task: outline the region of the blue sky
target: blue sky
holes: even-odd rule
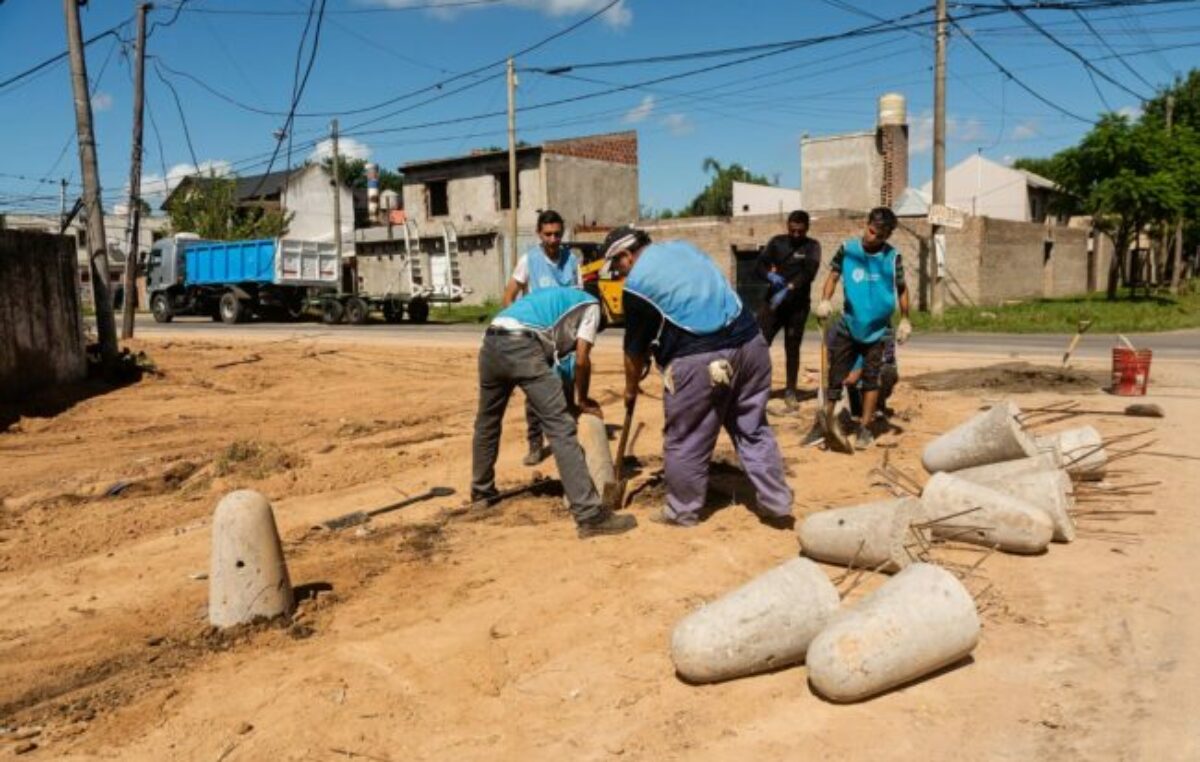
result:
[[[894,90],[908,97],[912,185],[929,179],[933,44],[926,29],[893,29],[889,33],[853,36],[733,64],[749,54],[617,67],[577,68],[563,76],[523,70],[517,99],[522,108],[730,63],[719,69],[518,114],[519,138],[530,141],[633,128],[640,133],[640,201],[651,208],[680,208],[704,185],[703,159],[736,162],[792,188],[799,184],[799,137],[872,128],[877,95]],[[339,112],[346,148],[385,166],[505,144],[505,117],[484,115],[505,110],[504,80],[499,66],[382,108],[353,113],[503,58],[568,27],[608,4],[607,0],[369,0],[329,0],[318,52],[293,131],[293,165],[309,156],[331,119],[313,112]],[[287,111],[307,0],[190,0],[172,25],[177,0],[164,0],[149,16],[156,27],[147,46],[179,93],[179,106],[151,64],[147,72],[148,103],[159,135],[146,123],[145,186],[154,191],[193,168],[178,109],[185,113],[196,162],[250,174],[264,170],[284,116],[250,113],[208,92],[179,71],[248,106],[277,113]],[[1020,80],[1067,111],[1091,119],[1109,108],[1136,114],[1139,97],[1200,63],[1200,2],[1084,11],[1099,39],[1070,11],[1032,11],[1030,16],[1125,87],[1097,78],[1095,87],[1080,63],[1008,12],[962,20],[962,28]],[[839,34],[875,23],[866,14],[895,18],[927,8],[920,0],[621,0],[604,15],[518,59],[518,68],[531,69],[701,51]],[[951,164],[978,150],[997,160],[1048,154],[1077,140],[1089,126],[1033,99],[976,52],[955,30],[950,47],[948,159]],[[0,137],[8,148],[0,162],[0,210],[57,210],[57,178],[66,177],[77,194],[79,171],[67,67],[60,63],[0,91]],[[87,48],[105,205],[118,202],[128,174],[131,113],[131,70],[121,47],[110,36]],[[61,3],[56,0],[0,1],[0,82],[66,48]],[[82,13],[85,38],[130,18],[132,1],[92,0]],[[979,11],[950,5],[962,18]],[[286,143],[274,167],[286,167]]]

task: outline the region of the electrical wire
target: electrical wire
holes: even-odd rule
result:
[[[326,11],[331,15],[355,15],[406,12],[431,9],[435,10],[484,6],[508,2],[508,0],[453,0],[446,2],[435,2],[417,3],[396,7],[354,8]],[[274,10],[218,7],[190,7],[185,10],[189,13],[220,15],[237,15],[270,17],[303,16],[303,11]],[[180,7],[188,1],[182,0]]]
[[[5,88],[54,64],[67,58],[69,51],[64,51],[0,82],[0,91]],[[84,48],[105,37],[112,36],[119,41],[121,40],[118,31],[130,23],[132,19],[128,18],[116,25],[85,40],[83,44]]]
[[[172,83],[164,77],[158,67],[158,62],[156,58],[154,61],[156,74],[163,83],[170,91],[172,95],[185,137],[185,141],[191,158],[193,166],[199,170],[199,165],[197,157],[191,137],[187,119],[184,113],[181,100]]]
[[[299,85],[301,64],[306,43],[311,27],[316,6],[315,0],[313,0],[309,5],[305,23],[295,57],[291,99],[293,115],[288,118],[294,118],[295,107],[298,100],[297,89]],[[291,168],[293,138],[291,129],[285,124],[288,143],[286,162],[286,167]],[[315,40],[314,42],[314,57],[315,55]]]

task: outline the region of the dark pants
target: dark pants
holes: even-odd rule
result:
[[[537,338],[525,335],[486,335],[479,356],[479,399],[472,450],[472,495],[482,497],[496,492],[495,468],[502,431],[502,420],[509,398],[518,385],[525,394],[549,441],[572,515],[578,523],[595,519],[601,512],[601,503],[588,471],[583,451],[576,437],[576,424],[568,409],[560,377],[554,372],[552,362]]]
[[[525,413],[527,429],[527,439],[530,452],[540,451],[544,441],[542,423],[530,398],[526,395],[525,404]],[[563,380],[556,373],[556,377],[560,378],[563,388],[564,398],[571,399],[573,392],[570,382]]]
[[[880,379],[887,339],[882,336],[877,342],[863,343],[855,341],[847,329],[843,320],[837,320],[826,329],[826,342],[829,364],[829,377],[826,381],[828,399],[833,400],[840,399],[845,381],[853,369],[859,357],[863,359],[862,373],[860,383],[863,393],[880,389]]]
[[[768,346],[772,344],[775,337],[782,328],[784,334],[786,390],[795,391],[797,386],[800,358],[800,350],[804,330],[810,311],[810,303],[807,299],[802,301],[790,296],[783,301],[776,310],[772,310],[768,302],[764,304],[759,316],[760,327]]]

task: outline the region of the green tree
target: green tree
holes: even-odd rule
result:
[[[743,182],[770,185],[769,180],[764,176],[754,174],[736,162],[726,167],[721,165],[715,158],[707,157],[702,164],[702,171],[712,174],[708,185],[680,212],[678,216],[732,216],[732,184],[736,181]]]
[[[367,162],[361,159],[339,156],[339,178],[344,185],[350,188],[367,188],[366,166]],[[379,170],[379,182],[380,190],[392,190],[398,193],[402,193],[403,185],[403,179],[401,174],[389,170],[381,166]],[[322,159],[322,166],[326,169],[332,171],[332,157]]]
[[[175,194],[167,210],[173,231],[197,233],[201,238],[213,240],[236,240],[279,237],[286,233],[291,217],[276,209],[269,209],[257,206],[240,206],[236,199],[236,182],[233,178],[219,177],[210,174],[207,178],[196,178],[185,192]]]

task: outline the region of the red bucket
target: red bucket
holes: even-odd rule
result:
[[[1112,349],[1112,394],[1124,396],[1144,396],[1147,390],[1152,356],[1152,349],[1134,350],[1120,345]]]

